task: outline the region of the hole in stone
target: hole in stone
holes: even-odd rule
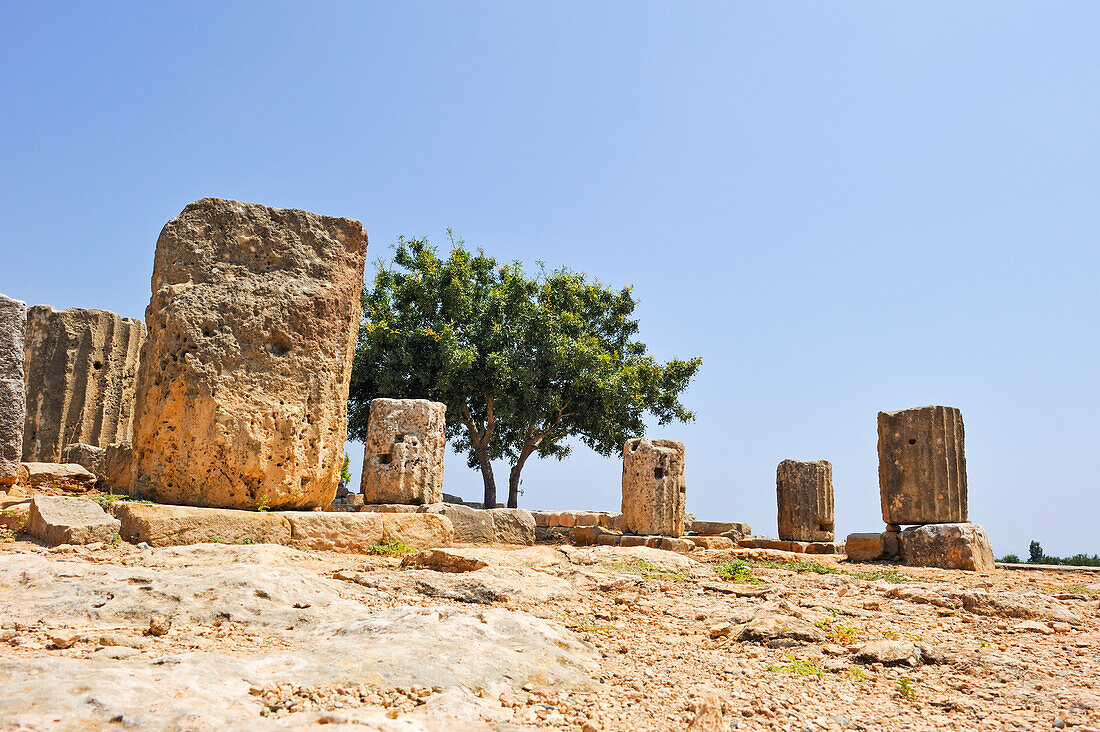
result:
[[[654,478],[659,480],[663,478],[664,473],[663,468],[659,467],[654,467]]]
[[[909,439],[908,442],[909,445],[915,445],[917,441],[916,439]]]
[[[387,465],[392,463],[392,454],[383,454],[378,457],[379,464]]]
[[[830,532],[834,531],[834,525],[832,522],[824,523],[819,522],[818,527],[819,531],[823,531]]]
[[[394,442],[397,443],[403,443],[404,441],[404,435],[402,434],[396,434],[394,438]]]
[[[93,368],[97,370],[101,369],[103,366],[102,362],[98,361],[94,361],[93,364]]]

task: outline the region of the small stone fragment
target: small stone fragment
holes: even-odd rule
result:
[[[160,637],[166,635],[169,631],[172,625],[170,618],[162,615],[151,615],[149,622],[149,626],[146,634],[151,636]]]

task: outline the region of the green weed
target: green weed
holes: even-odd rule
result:
[[[771,665],[767,666],[768,671],[783,673],[790,673],[801,676],[811,676],[824,677],[823,671],[817,668],[813,661],[809,660],[798,659],[789,654],[784,654],[789,663],[781,666]]]
[[[910,679],[903,677],[896,682],[896,688],[901,698],[910,701],[917,699],[917,693]]]
[[[613,568],[619,571],[639,575],[644,579],[651,580],[682,581],[687,579],[683,574],[660,569],[647,560],[639,559],[623,565],[617,565]]]
[[[747,562],[735,559],[715,566],[715,572],[720,578],[740,584],[760,584],[763,582],[754,576]]]
[[[850,667],[847,672],[848,678],[851,681],[859,682],[866,681],[868,677],[864,671],[860,668]]]
[[[368,548],[368,553],[374,555],[398,557],[411,553],[412,549],[399,540],[390,538],[380,543],[371,544]]]

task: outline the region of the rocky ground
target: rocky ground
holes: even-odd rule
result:
[[[128,544],[46,548],[22,540],[0,545],[0,730],[178,729],[183,730],[303,729],[325,724],[359,730],[468,730],[540,727],[580,730],[690,730],[997,729],[1100,728],[1100,573],[998,570],[994,575],[846,562],[763,550],[697,551],[688,556],[642,547],[453,548],[397,557],[308,552],[282,546],[210,544],[143,550]]]

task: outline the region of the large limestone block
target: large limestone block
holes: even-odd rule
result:
[[[498,508],[485,511],[492,517],[493,527],[493,543],[533,546],[535,542],[535,522],[531,512],[521,509]]]
[[[454,532],[453,540],[457,543],[484,544],[490,544],[494,542],[496,534],[492,514],[486,510],[472,508],[464,505],[443,503],[436,503],[419,507],[417,512],[438,514],[446,517],[451,521]]]
[[[967,518],[967,492],[963,421],[959,410],[951,407],[930,406],[894,412],[879,412],[878,419],[879,476],[883,518],[887,524],[911,524],[965,522]]]
[[[723,522],[715,521],[693,520],[691,530],[697,534],[703,536],[715,536],[724,535],[730,532],[734,532],[739,533],[743,536],[747,536],[752,533],[750,525],[740,522]]]
[[[58,311],[47,305],[37,305],[28,310],[25,347],[25,379],[27,402],[23,447],[23,461],[58,462],[64,447],[72,442],[100,446],[131,439],[136,378],[140,348],[145,335],[145,327],[141,321],[103,310],[74,308]]]
[[[145,314],[150,332],[141,354],[134,436],[134,491],[151,491],[160,502],[234,508],[304,508],[329,506],[337,489],[346,436],[349,384],[359,324],[367,236],[359,221],[218,199],[204,199],[190,205],[164,226],[157,243],[150,304]]]
[[[845,544],[845,553],[849,561],[861,562],[868,561],[873,561],[883,558],[885,551],[882,533],[854,533],[847,536]]]
[[[284,515],[277,513],[153,504],[124,501],[114,504],[114,514],[121,522],[121,537],[133,543],[145,542],[152,546],[168,546],[211,542],[232,544],[249,543],[288,544],[291,537],[291,527]]]
[[[320,512],[286,512],[282,514],[291,526],[291,540],[296,544],[316,550],[367,553],[372,545],[380,543],[383,539],[383,522],[380,514],[366,513]]]
[[[622,485],[622,506],[623,524],[626,532],[642,535],[660,535],[678,537],[683,535],[686,485],[684,479],[684,445],[679,440],[636,438],[628,441],[624,447],[624,461]]]
[[[120,522],[110,516],[93,500],[81,497],[35,496],[32,500],[26,530],[31,535],[50,545],[67,544],[87,544],[95,542],[108,542],[120,527]]]
[[[15,482],[22,457],[22,447],[25,416],[24,349],[26,323],[26,304],[0,294],[0,486],[8,486]]]
[[[82,493],[94,487],[96,480],[95,474],[78,464],[69,464],[30,462],[20,463],[18,474],[18,481],[21,486],[38,491],[50,489],[62,490],[77,493]]]
[[[429,513],[417,513],[415,514],[376,514],[382,518],[383,528],[383,541],[390,540],[400,541],[408,547],[415,550],[452,546],[454,538],[454,529],[449,519],[442,515]]]
[[[394,399],[378,398],[371,401],[361,481],[361,492],[366,503],[434,504],[442,501],[445,443],[445,404],[422,399]]]
[[[61,459],[63,463],[80,465],[96,476],[99,481],[105,480],[106,449],[82,443],[71,443],[62,449]]]
[[[902,560],[906,565],[968,570],[986,573],[995,570],[994,558],[990,543],[984,528],[973,523],[944,523],[910,527],[900,533],[900,548]]]
[[[823,460],[813,461],[784,460],[777,466],[777,478],[778,532],[781,540],[810,542],[834,541],[834,504],[831,463]]]

